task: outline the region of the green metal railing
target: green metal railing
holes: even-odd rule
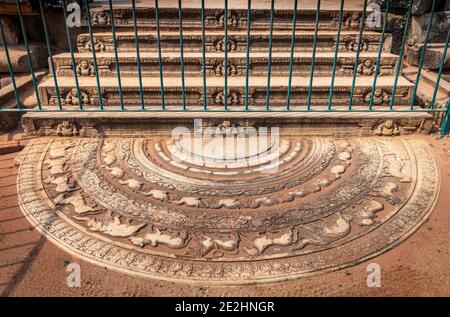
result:
[[[449,109],[450,99],[443,106],[437,107],[436,103],[450,38],[450,29],[448,32],[435,86],[431,100],[426,107],[418,106],[418,88],[424,66],[425,55],[429,41],[437,6],[436,0],[433,0],[430,17],[419,58],[416,78],[413,84],[409,107],[400,109],[394,105],[395,98],[402,69],[403,59],[412,13],[413,0],[409,0],[398,61],[395,67],[395,73],[389,105],[385,107],[374,107],[374,99],[381,68],[383,51],[392,0],[386,2],[381,29],[381,38],[377,53],[373,82],[370,93],[370,101],[366,108],[354,107],[355,90],[357,85],[358,67],[360,61],[367,16],[367,0],[364,0],[357,40],[357,45],[347,106],[337,108],[334,104],[334,92],[344,18],[345,0],[340,0],[337,33],[333,55],[330,89],[324,107],[313,107],[312,103],[316,65],[316,53],[319,42],[321,7],[321,1],[317,0],[312,43],[311,62],[309,70],[309,83],[306,102],[303,108],[292,106],[293,84],[297,79],[293,73],[295,64],[296,32],[298,28],[298,15],[301,9],[299,1],[293,0],[292,17],[292,26],[289,56],[289,70],[287,74],[287,95],[282,109],[271,106],[272,69],[274,42],[274,28],[277,18],[275,0],[271,0],[268,19],[268,55],[265,105],[260,107],[250,107],[250,96],[249,92],[252,24],[252,0],[247,0],[247,13],[243,17],[246,23],[245,34],[245,96],[243,100],[244,108],[234,109],[229,103],[229,92],[230,80],[228,71],[230,51],[229,47],[230,43],[229,28],[234,27],[228,23],[231,13],[228,1],[223,0],[223,56],[224,60],[223,83],[223,109],[209,108],[207,94],[208,87],[206,66],[207,56],[207,37],[205,0],[198,0],[201,11],[201,56],[202,66],[201,77],[203,92],[200,102],[203,111],[278,112],[378,112],[382,113],[397,112],[421,112],[436,113],[443,116],[441,134],[447,134],[450,129]],[[185,48],[183,32],[183,13],[182,0],[178,0],[178,24],[181,90],[182,106],[177,109],[168,109],[165,85],[164,66],[160,20],[161,16],[158,0],[154,0],[154,13],[155,41],[160,83],[160,108],[146,107],[141,48],[139,33],[139,18],[135,0],[130,0],[139,92],[139,107],[127,107],[124,95],[120,66],[119,44],[117,38],[117,26],[115,22],[113,0],[108,1],[109,14],[108,18],[112,38],[120,107],[108,107],[103,95],[101,76],[97,59],[100,47],[93,29],[92,13],[88,0],[83,0],[84,12],[89,38],[88,51],[92,52],[93,70],[98,98],[98,107],[86,107],[82,97],[76,62],[76,53],[72,43],[71,30],[66,22],[64,26],[67,38],[75,89],[78,96],[77,109],[65,107],[66,103],[61,94],[57,71],[44,1],[39,1],[40,14],[49,58],[49,72],[53,79],[57,106],[43,105],[39,90],[23,16],[21,1],[16,0],[18,15],[31,78],[36,98],[36,108],[30,109],[24,108],[21,102],[7,41],[2,41],[17,107],[9,109],[0,107],[0,111],[39,111],[43,112],[100,111],[192,111],[187,106],[186,67],[184,53]],[[66,21],[67,21],[66,1],[59,1]],[[5,39],[3,27],[0,23],[0,33]]]

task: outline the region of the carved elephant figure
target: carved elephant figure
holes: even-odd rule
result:
[[[155,199],[162,201],[167,201],[169,200],[169,196],[167,192],[159,190],[152,190],[146,193],[143,193],[143,195],[148,196],[150,196],[154,198]]]
[[[185,205],[189,207],[201,208],[205,206],[205,205],[201,199],[196,197],[182,197],[181,199],[177,201],[173,201],[174,204],[179,205]]]

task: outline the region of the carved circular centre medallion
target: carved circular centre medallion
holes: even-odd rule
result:
[[[18,181],[19,203],[26,217],[52,241],[69,252],[93,263],[130,273],[157,279],[220,285],[234,285],[285,280],[353,265],[383,252],[412,234],[430,214],[439,189],[437,165],[422,141],[393,139],[266,138],[236,137],[200,141],[177,139],[152,138],[144,139],[36,139],[21,153]],[[224,133],[233,134],[232,127],[223,126]]]

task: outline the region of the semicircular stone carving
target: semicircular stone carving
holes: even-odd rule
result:
[[[19,203],[24,214],[47,238],[66,251],[87,261],[131,274],[162,280],[190,282],[211,285],[237,285],[262,282],[275,282],[338,269],[355,264],[388,250],[413,233],[429,216],[439,190],[439,176],[436,164],[425,143],[419,140],[380,139],[282,138],[257,144],[250,139],[239,140],[247,143],[235,146],[233,151],[220,152],[223,145],[207,142],[201,146],[213,146],[218,151],[202,155],[196,154],[195,145],[177,140],[156,138],[86,139],[59,138],[34,140],[21,154],[18,181]]]

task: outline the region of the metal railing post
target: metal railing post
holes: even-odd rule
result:
[[[315,21],[314,41],[313,44],[312,58],[310,76],[309,88],[308,89],[307,110],[310,111],[311,107],[311,101],[313,84],[314,72],[315,64],[315,60],[317,44],[317,40],[319,23],[320,9],[321,1],[317,0],[317,5]]]
[[[184,62],[183,41],[183,32],[182,11],[182,5],[181,0],[178,0],[178,8],[179,28],[179,32],[180,38],[179,42],[180,52],[181,74],[182,86],[182,103],[183,111],[186,111],[186,107],[185,86],[185,67]]]
[[[270,111],[270,100],[271,80],[270,82],[271,76],[272,55],[273,37],[274,8],[275,0],[271,0],[271,11],[270,16],[269,37],[269,44],[268,61],[268,65],[267,69],[268,73],[267,79],[266,104],[266,111]]]
[[[67,37],[70,55],[71,57],[72,66],[72,70],[74,75],[75,84],[77,93],[79,106],[80,110],[83,110],[84,103],[83,102],[83,98],[82,98],[80,89],[79,84],[78,76],[76,68],[76,63],[74,55],[73,48],[71,40],[69,26],[68,28],[67,21],[67,8],[65,2],[65,0],[61,0],[60,2],[63,8],[64,20],[65,29]],[[91,42],[92,46],[95,44]]]
[[[90,12],[90,9],[88,0],[84,0],[85,9],[86,13],[86,18],[87,18],[89,34],[91,43],[91,47],[93,58],[94,72],[95,72],[97,88],[99,103],[100,110],[103,110],[103,98],[101,93],[101,89],[99,76],[97,60],[96,54],[95,41],[93,34],[92,27]]]
[[[450,38],[450,27],[447,34],[447,38],[445,44],[439,70],[434,90],[433,95],[430,106],[431,109],[434,109],[435,105],[436,98],[439,87],[440,82],[443,70],[444,70],[444,66],[447,54]]]
[[[421,73],[428,43],[429,38],[431,31],[432,24],[434,15],[435,14],[436,0],[433,0],[432,4],[430,20],[428,25],[426,34],[423,45],[418,67],[416,81],[415,79],[415,84],[413,89],[413,93],[411,99],[410,109],[412,110],[414,107],[418,87],[421,75]]]
[[[380,67],[381,57],[385,39],[387,23],[388,22],[388,18],[391,2],[391,0],[387,0],[387,2],[385,16],[383,23],[382,31],[381,40],[378,52],[377,61],[375,69],[373,83],[370,97],[369,110],[372,111],[373,107],[374,98],[377,81],[379,70],[380,72]]]
[[[246,32],[247,36],[246,41],[246,69],[245,90],[245,111],[248,111],[249,107],[248,108],[249,90],[249,70],[250,48],[250,44],[251,22],[251,0],[248,0],[247,9],[247,27]]]
[[[203,110],[207,112],[207,103],[206,78],[206,51],[205,44],[206,46],[205,29],[205,0],[201,0],[201,9],[202,29],[202,69],[203,89]]]
[[[392,90],[390,104],[390,111],[393,111],[393,109],[398,82],[398,80],[400,73],[403,61],[404,50],[407,36],[408,32],[408,28],[412,13],[412,8],[414,0],[410,0],[409,4],[408,9],[407,17],[405,22],[401,46],[395,74],[394,84]]]
[[[39,7],[41,15],[46,43],[47,47],[47,50],[49,57],[50,64],[54,82],[56,94],[57,94],[57,97],[59,109],[62,109],[62,104],[60,94],[55,67],[52,51],[50,37],[49,37],[47,21],[44,13],[44,9],[42,4],[42,0],[39,0]]]
[[[332,106],[333,91],[335,82],[335,78],[337,65],[337,60],[339,48],[340,40],[340,36],[342,28],[343,13],[344,5],[344,0],[341,0],[340,7],[339,19],[337,36],[336,39],[333,64],[332,76],[331,80],[329,97],[328,102],[328,110],[331,110]]]
[[[138,30],[137,26],[136,7],[135,0],[132,0],[132,9],[133,23],[135,40],[136,54],[137,63],[138,71],[139,91],[140,95],[141,110],[145,110],[145,106],[143,93],[142,74],[141,66],[140,51],[139,45]]]
[[[362,38],[364,29],[365,21],[366,23],[367,4],[367,0],[364,0],[362,17],[361,20],[361,24],[359,33],[358,46],[356,54],[355,62],[353,72],[353,76],[351,89],[350,93],[348,106],[348,110],[352,110],[353,100],[355,89],[356,79],[357,75],[357,71],[362,42]]]
[[[286,110],[290,109],[291,98],[292,78],[292,77],[294,58],[295,37],[296,31],[297,16],[298,0],[294,0],[294,4],[292,22],[292,30],[290,52],[289,74],[287,91]]]
[[[115,58],[117,75],[118,83],[119,94],[120,102],[120,106],[122,110],[125,110],[124,107],[123,95],[121,79],[119,63],[117,42],[116,35],[114,17],[113,11],[112,0],[109,0],[110,17],[112,33],[112,37],[114,49],[114,54]]]
[[[19,94],[18,94],[16,82],[13,69],[12,67],[8,46],[7,41],[3,28],[2,23],[0,23],[0,33],[2,37],[3,41],[3,45],[4,47],[9,71],[15,97],[18,110],[22,110],[22,106],[20,102]],[[0,109],[1,111],[1,106]]]
[[[27,55],[27,58],[29,66],[35,93],[36,96],[38,109],[42,109],[41,103],[38,90],[37,84],[37,80],[35,76],[34,68],[33,67],[31,53],[29,47],[28,39],[23,19],[23,15],[21,5],[19,0],[16,0],[16,2],[18,13],[21,28],[25,47]]]
[[[158,62],[160,75],[161,103],[161,108],[164,112],[165,108],[165,99],[164,86],[163,65],[162,59],[161,44],[160,28],[159,11],[159,7],[158,0],[155,0],[155,16],[156,24],[157,40]]]
[[[450,100],[449,98],[446,104],[446,111],[444,114],[444,118],[442,124],[441,131],[441,135],[443,136],[450,132]]]

